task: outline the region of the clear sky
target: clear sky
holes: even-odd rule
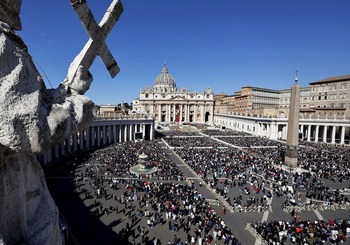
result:
[[[160,73],[165,61],[170,74],[174,76],[178,87],[185,87],[193,91],[201,91],[208,87],[212,88],[217,93],[233,94],[244,86],[254,86],[275,89],[289,89],[294,83],[295,70],[299,70],[299,84],[306,87],[311,82],[334,76],[350,74],[350,0],[181,0],[123,0],[124,12],[106,40],[106,42],[122,71],[112,80],[98,56],[90,70],[94,77],[94,81],[87,94],[96,104],[115,104],[123,102],[129,102],[138,97],[140,89],[153,85],[156,78]],[[88,40],[88,36],[71,5],[69,0],[23,0],[21,14],[23,30],[18,33],[25,41],[40,72],[48,77],[45,81],[48,87],[56,87],[65,78],[69,65]],[[111,0],[87,0],[96,21],[100,21]]]

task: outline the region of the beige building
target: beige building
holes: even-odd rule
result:
[[[318,81],[309,83],[310,86],[300,88],[300,118],[332,119],[350,119],[350,75],[345,75],[325,79]],[[215,113],[219,113],[259,117],[274,117],[283,118],[288,116],[291,93],[291,89],[276,90],[265,88],[253,87],[247,86],[241,88],[241,90],[236,92],[232,95],[223,95],[215,96]]]
[[[315,118],[329,119],[342,118],[350,119],[350,75],[345,75],[343,76],[333,77],[310,83],[310,98],[309,107],[312,111],[307,116]]]
[[[164,65],[161,72],[155,80],[153,87],[147,87],[140,91],[139,98],[133,101],[132,113],[144,114],[155,119],[156,122],[181,122],[204,123],[213,123],[214,105],[214,94],[212,89],[208,88],[201,92],[190,91],[189,89],[185,88],[179,89],[176,85],[175,79],[168,71],[166,65]]]

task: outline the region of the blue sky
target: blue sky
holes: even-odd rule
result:
[[[232,94],[243,86],[254,86],[275,89],[286,89],[294,84],[295,69],[299,71],[299,81],[301,86],[307,86],[311,82],[334,76],[350,74],[350,0],[185,0],[123,0],[124,12],[106,40],[106,42],[122,71],[112,80],[98,56],[90,70],[94,77],[94,81],[87,94],[96,104],[116,104],[122,102],[130,102],[137,97],[141,88],[153,85],[155,79],[160,73],[165,61],[170,72],[174,77],[179,88],[185,87],[193,91],[201,91],[209,86],[216,93]],[[32,1],[24,0],[21,12],[23,28],[19,33],[29,47],[29,51],[40,72],[48,77],[45,81],[48,87],[56,87],[65,78],[69,65],[88,40],[88,36],[68,0],[58,0],[50,1],[38,0]],[[97,22],[101,19],[111,0],[87,0]]]

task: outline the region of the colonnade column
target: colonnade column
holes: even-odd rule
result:
[[[153,127],[154,129],[154,125],[153,122],[150,126],[150,140],[153,140],[154,138],[154,131]]]
[[[325,142],[326,144],[327,140],[327,134],[328,126],[325,125],[324,127],[323,136],[323,142]]]
[[[109,131],[105,133],[107,133],[106,137],[108,137],[108,144],[111,144],[112,142],[112,135],[113,137],[112,133],[112,129],[111,131],[112,126],[110,125],[106,126],[108,127],[106,131]]]
[[[80,130],[79,133],[79,146],[80,150],[83,150],[84,148],[84,130]]]
[[[319,125],[316,125],[315,139],[315,140],[313,141],[318,142],[319,134]]]
[[[311,140],[311,124],[308,125],[307,134],[307,141],[310,142]]]
[[[127,126],[125,123],[124,128],[124,142],[128,141],[127,140]]]
[[[102,133],[103,135],[102,136],[103,140],[102,138],[103,142],[103,145],[106,145],[107,141],[106,136],[106,127],[104,124],[102,127]]]
[[[95,126],[91,126],[91,138],[90,136],[91,140],[91,146],[94,147],[95,145],[95,139],[96,141],[95,134]]]
[[[345,142],[345,126],[341,126],[340,140],[340,144],[344,144]]]
[[[90,127],[86,129],[86,149],[89,149],[90,147]]]
[[[133,139],[133,130],[135,125],[133,124],[128,124],[130,125],[129,128],[129,140],[132,141]]]
[[[332,130],[331,143],[334,144],[335,144],[336,128],[336,126],[334,125],[332,126]]]
[[[117,141],[117,125],[113,125],[113,143],[116,143]]]
[[[301,124],[300,126],[300,130],[303,138],[304,138],[304,124]]]
[[[99,147],[101,144],[101,130],[100,126],[97,126],[97,146]]]
[[[122,125],[120,124],[119,123],[118,128],[119,134],[118,132],[119,136],[119,140],[117,141],[122,142]]]
[[[270,134],[269,134],[271,139],[276,140],[277,138],[278,131],[277,129],[276,122],[272,122],[270,128]],[[248,130],[248,126],[246,131],[249,133]]]

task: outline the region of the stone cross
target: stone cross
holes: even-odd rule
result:
[[[73,80],[77,71],[80,67],[84,67],[87,71],[91,66],[93,62],[97,55],[101,57],[104,63],[112,78],[116,76],[120,70],[117,64],[105,42],[107,36],[115,24],[118,20],[123,11],[122,3],[118,0],[113,0],[99,24],[97,24],[85,0],[70,0],[71,4],[79,17],[86,31],[90,37],[88,41],[84,47],[81,51],[76,57],[69,68],[68,74],[66,80],[71,81]]]

